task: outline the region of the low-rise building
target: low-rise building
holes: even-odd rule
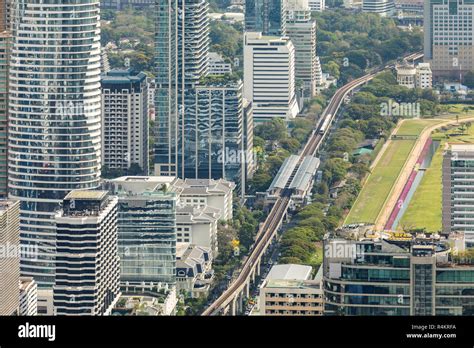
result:
[[[38,306],[37,299],[38,301],[37,287],[36,283],[32,277],[20,277],[20,281],[19,285],[20,289],[19,316],[36,316],[38,312]]]
[[[208,248],[212,251],[212,256],[216,257],[218,253],[217,231],[218,219],[220,210],[212,207],[197,208],[192,206],[183,206],[177,208],[176,216],[177,234],[177,243],[187,243]]]
[[[207,295],[213,280],[212,259],[211,249],[203,247],[189,244],[190,243],[179,243],[177,246],[177,264],[176,271],[177,287],[178,291],[183,291],[190,297],[195,298]]]
[[[232,73],[232,64],[228,62],[225,61],[223,57],[219,54],[215,52],[210,52],[209,55],[209,69],[208,74],[211,75],[221,75],[228,74]]]
[[[311,279],[312,267],[308,266],[291,264],[282,264],[273,266],[260,290],[260,302],[259,306],[261,315],[292,315],[323,315],[324,309],[322,285],[322,270],[320,270],[314,279]]]
[[[403,64],[396,66],[397,77],[397,81],[399,85],[404,86],[408,88],[422,88],[420,89],[432,88],[432,74],[431,69],[429,63],[420,63],[416,66],[405,61]]]

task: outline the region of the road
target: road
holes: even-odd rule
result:
[[[269,242],[274,236],[282,221],[287,212],[291,196],[291,192],[288,188],[292,175],[289,181],[279,197],[270,211],[264,223],[257,233],[256,240],[247,260],[243,264],[242,269],[237,278],[231,284],[227,290],[202,313],[203,316],[213,315],[218,314],[221,309],[231,301],[238,296],[247,282],[250,282],[250,278],[263,255]],[[345,98],[348,94],[372,79],[379,73],[389,68],[393,68],[395,64],[388,64],[384,67],[378,68],[363,76],[348,83],[337,90],[331,99],[328,105],[322,114],[320,120],[311,134],[308,140],[299,155],[300,159],[295,169],[293,175],[297,171],[304,157],[310,155],[315,155],[328,133],[337,113]],[[422,53],[418,52],[405,57],[406,60],[415,59],[422,56]]]

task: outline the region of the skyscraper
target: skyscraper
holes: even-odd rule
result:
[[[287,13],[286,8],[287,0],[245,0],[245,30],[248,31],[261,32],[265,35],[281,36],[286,34],[286,20]]]
[[[155,98],[155,110],[156,132],[155,147],[155,174],[160,175],[177,175],[183,178],[184,162],[185,158],[183,154],[186,131],[187,113],[192,104],[193,90],[203,76],[208,74],[209,33],[208,4],[207,0],[159,0],[156,7],[155,42],[155,58],[157,70]]]
[[[119,280],[120,272],[120,263],[118,249],[118,226],[117,209],[118,197],[110,196],[107,191],[85,190],[76,190],[71,192],[64,198],[63,209],[56,215],[57,235],[56,278],[54,288],[54,307],[57,315],[109,315],[120,296]]]
[[[148,136],[149,131],[148,108],[148,86],[145,73],[135,73],[129,70],[112,70],[102,76],[101,82],[102,90],[103,115],[102,119],[103,131],[102,143],[103,147],[102,162],[104,166],[103,175],[107,169],[109,174],[115,171],[126,172],[134,164],[140,167],[142,174],[148,174],[149,151]]]
[[[288,8],[287,35],[291,40],[295,48],[295,80],[302,83],[303,91],[303,96],[310,98],[316,94],[317,69],[316,52],[316,21],[311,19],[311,13],[307,0],[292,0],[288,2]]]
[[[99,0],[44,1],[40,0],[14,0],[12,7],[12,44],[10,70],[9,111],[9,134],[8,149],[9,171],[8,175],[10,196],[21,201],[21,243],[25,245],[35,245],[39,247],[38,260],[22,260],[21,268],[23,275],[34,277],[40,288],[52,288],[55,276],[55,259],[56,237],[54,214],[59,204],[69,191],[76,189],[96,188],[99,184],[101,155],[101,120]]]
[[[19,303],[20,257],[19,232],[19,202],[10,200],[0,200],[0,316],[13,315],[18,313]]]
[[[474,21],[474,1],[470,0],[426,0],[424,4],[424,61],[431,63],[431,67],[434,77],[443,76],[459,78],[462,80],[462,76],[467,72],[474,69],[474,33],[473,29]]]
[[[244,148],[244,117],[242,93],[242,81],[231,77],[223,76],[219,79],[215,77],[203,84],[196,86],[195,91],[194,102],[189,111],[189,115],[194,113],[194,117],[189,117],[186,123],[185,155],[184,168],[184,178],[218,179],[223,178],[236,183],[238,192],[242,194],[245,192],[245,161],[252,161],[253,157],[247,158],[247,153]]]

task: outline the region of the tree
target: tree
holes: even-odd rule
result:
[[[474,88],[474,71],[468,71],[464,76],[463,80],[463,84],[467,86],[469,88]]]

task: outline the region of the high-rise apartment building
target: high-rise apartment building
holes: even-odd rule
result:
[[[362,8],[363,12],[376,13],[383,17],[392,15],[394,13],[395,7],[393,0],[363,0],[362,3]]]
[[[336,239],[329,239],[324,242],[323,279],[325,310],[325,315],[403,315],[427,316],[438,315],[474,315],[474,267],[473,260],[462,256],[464,240],[462,234],[452,234],[447,237],[416,236],[405,238],[393,238],[373,240],[355,241]]]
[[[467,71],[474,70],[474,32],[473,28],[474,20],[474,1],[470,0],[426,0],[424,4],[424,58],[425,62],[429,62],[435,78],[442,76],[461,79]]]
[[[8,174],[7,163],[8,143],[7,145],[8,123],[8,108],[9,64],[9,60],[12,38],[10,32],[5,30],[6,31],[0,32],[0,197],[7,197],[7,180]]]
[[[21,200],[21,244],[39,246],[38,260],[21,260],[22,275],[33,276],[39,287],[52,289],[55,279],[56,229],[54,219],[56,209],[70,190],[95,188],[99,185],[101,158],[101,101],[100,78],[100,33],[99,0],[78,0],[72,3],[56,0],[47,2],[36,0],[17,0],[12,7],[12,41],[9,77],[9,122],[8,159],[9,163],[8,184],[10,198]]]
[[[302,83],[303,91],[303,97],[310,98],[316,94],[317,88],[316,81],[317,83],[316,38],[316,21],[311,19],[311,11],[307,0],[292,0],[288,2],[288,11],[286,31],[288,36],[291,40],[295,48],[295,81]]]
[[[126,289],[126,292],[147,292],[159,291],[161,282],[171,285],[176,282],[176,208],[179,190],[175,190],[172,184],[175,179],[171,177],[146,177],[132,176],[116,178],[107,182],[107,187],[119,197],[118,210],[118,235],[119,251],[121,262],[121,274],[120,278],[122,289]]]
[[[294,119],[299,112],[295,91],[295,49],[293,44],[288,37],[272,37],[264,36],[260,33],[252,32],[246,32],[244,35],[244,98],[252,102],[254,119],[255,123],[268,121],[275,117],[281,118],[285,120]]]
[[[247,0],[245,3],[245,31],[257,32],[261,32],[265,35],[282,36],[286,34],[286,17],[287,13],[286,10],[287,0]]]
[[[20,256],[19,231],[19,202],[10,200],[0,200],[0,316],[18,315],[19,303]]]
[[[37,300],[38,296],[37,289],[37,285],[32,277],[20,277],[20,285],[19,315],[22,316],[36,316],[38,312],[38,307]]]
[[[254,161],[252,157],[246,159],[247,151],[244,147],[244,116],[242,90],[243,86],[242,81],[231,76],[225,75],[221,77],[213,77],[196,86],[195,90],[194,103],[187,113],[190,116],[185,123],[184,159],[182,172],[184,178],[218,179],[223,178],[236,183],[238,192],[243,196],[245,192],[245,162]]]
[[[209,62],[208,56],[209,50],[209,31],[208,4],[207,0],[158,0],[156,5],[155,60],[157,69],[155,99],[155,119],[156,123],[155,138],[155,174],[160,175],[176,175],[183,177],[184,163],[185,159],[186,123],[189,119],[188,112],[193,105],[194,88],[202,77],[207,75]]]
[[[120,263],[118,250],[117,197],[110,196],[107,191],[81,190],[74,190],[64,198],[62,210],[56,216],[57,233],[56,252],[56,273],[55,284],[53,288],[54,300],[54,310],[57,315],[109,315],[113,307],[119,299],[120,293],[119,279],[120,275]]]
[[[129,69],[127,70],[113,70],[102,76],[101,82],[102,88],[102,127],[103,131],[102,142],[102,162],[104,171],[117,171],[125,172],[134,164],[139,166],[143,174],[148,174],[149,149],[148,138],[149,133],[148,106],[148,84],[146,80],[146,76],[143,72],[135,73]]]
[[[443,231],[449,232],[454,231],[464,232],[467,246],[474,246],[474,187],[471,182],[474,178],[474,144],[451,144],[443,156],[442,173],[442,182],[443,186],[442,190],[442,219]]]

